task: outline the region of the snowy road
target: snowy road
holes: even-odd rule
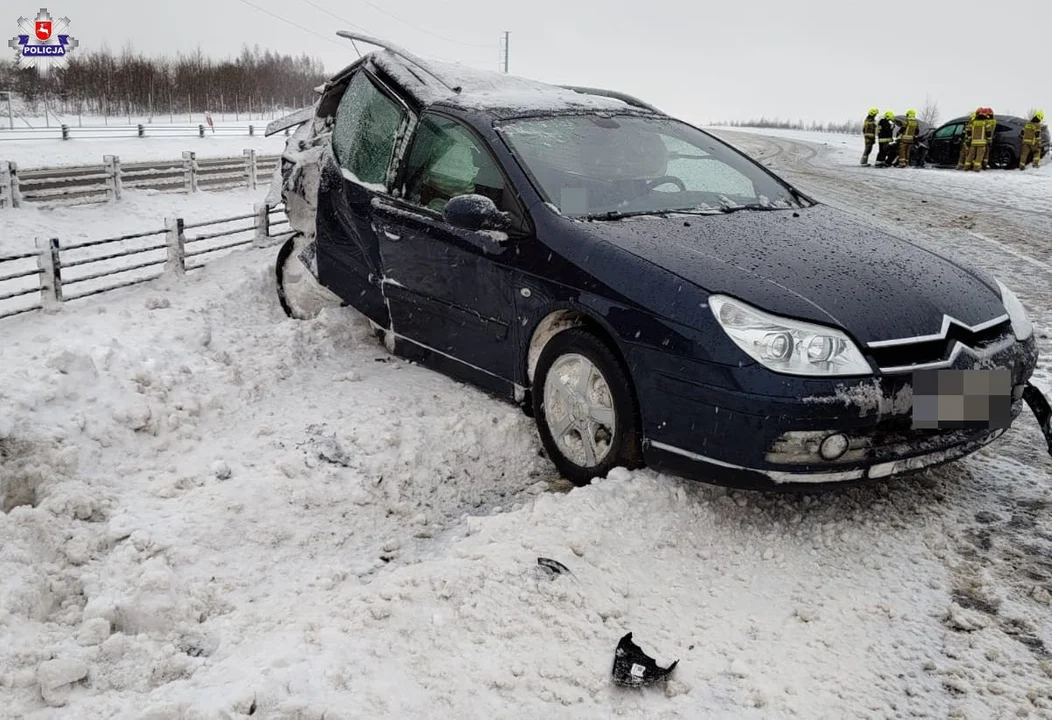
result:
[[[1004,440],[966,460],[919,477],[802,498],[733,492],[646,472],[621,472],[570,493],[554,482],[529,419],[515,409],[434,373],[390,358],[352,310],[336,310],[304,323],[283,318],[268,273],[275,251],[250,249],[219,259],[191,278],[111,294],[56,314],[0,321],[0,495],[0,717],[151,718],[607,718],[612,717],[753,718],[1052,718],[1052,464],[1029,414]],[[859,169],[844,151],[787,139],[725,134],[822,199],[861,212],[1008,278],[1033,313],[1041,338],[1046,391],[1052,309],[1046,218],[1031,219],[1050,178]],[[661,663],[680,661],[667,687],[632,693],[612,687],[609,677],[616,642],[627,631]],[[538,555],[561,561],[574,573],[549,579],[537,571]],[[986,188],[988,205],[972,206],[968,194]]]

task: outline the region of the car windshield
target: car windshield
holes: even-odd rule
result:
[[[526,169],[541,195],[565,216],[590,218],[673,212],[719,213],[740,210],[767,210],[800,207],[800,200],[783,184],[742,155],[703,132],[672,119],[623,115],[575,115],[512,120],[502,124],[499,129],[514,153]]]

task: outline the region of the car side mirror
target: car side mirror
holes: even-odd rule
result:
[[[456,227],[471,231],[488,230],[507,230],[511,225],[511,217],[510,213],[500,211],[496,205],[490,198],[476,194],[464,194],[452,198],[444,205],[443,218],[450,224]]]

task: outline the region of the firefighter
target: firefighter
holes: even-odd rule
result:
[[[972,130],[968,154],[965,165],[965,170],[981,171],[988,151],[988,132],[986,108],[979,108],[976,115],[976,119],[972,124]]]
[[[876,138],[878,108],[871,108],[863,123],[864,151],[860,165],[868,167],[870,165],[869,160]]]
[[[1037,110],[1033,117],[1024,127],[1022,131],[1022,145],[1019,166],[1021,170],[1025,170],[1028,164],[1032,161],[1035,169],[1039,168],[1042,151],[1041,145],[1043,130],[1043,121],[1044,115],[1043,111]]]
[[[876,163],[878,167],[887,167],[891,164],[890,149],[893,137],[894,124],[893,126],[894,115],[893,111],[887,110],[878,124],[877,136],[879,148]]]
[[[985,110],[986,119],[985,120],[987,132],[987,151],[983,157],[982,164],[982,170],[987,170],[989,165],[989,161],[992,154],[995,135],[997,125],[993,109],[987,107]]]
[[[913,145],[919,128],[919,124],[916,118],[916,111],[913,109],[909,109],[906,114],[906,119],[901,133],[899,137],[897,167],[908,167],[910,163],[910,158]]]
[[[962,140],[960,147],[958,162],[956,170],[966,170],[966,162],[969,151],[973,126],[977,118],[978,110],[971,113],[968,122],[964,125]]]

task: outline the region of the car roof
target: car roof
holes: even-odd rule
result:
[[[337,35],[378,45],[383,49],[368,53],[351,67],[365,64],[392,82],[421,108],[434,106],[490,115],[496,119],[584,111],[664,115],[656,108],[627,94],[596,88],[552,84],[494,71],[487,71],[456,64],[422,58],[376,38],[347,31],[339,31]]]
[[[1010,115],[1004,115],[995,113],[994,118],[999,122],[1007,124],[1026,124],[1027,120],[1018,116]],[[956,123],[966,123],[971,119],[969,115],[964,115],[944,122],[940,127]]]

